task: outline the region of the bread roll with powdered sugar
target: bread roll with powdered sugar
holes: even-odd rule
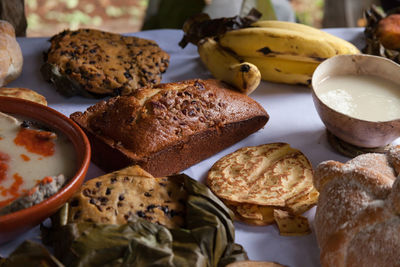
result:
[[[321,252],[321,266],[400,266],[400,178],[399,174],[400,168],[400,146],[395,146],[385,154],[377,154],[371,153],[358,156],[344,164],[334,161],[325,161],[318,166],[314,177],[314,185],[320,193],[315,219],[315,228],[318,242]]]
[[[23,58],[21,50],[15,36],[15,31],[13,27],[9,22],[0,19],[0,86],[3,86],[14,80],[21,74],[23,62]]]

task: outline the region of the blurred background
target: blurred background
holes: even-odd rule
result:
[[[139,31],[142,26],[144,17],[148,4],[148,0],[25,0],[25,12],[28,24],[27,31],[27,36],[50,36],[61,31],[66,28],[75,29],[82,27],[101,28],[105,30],[116,32],[132,32]]]
[[[0,2],[23,2],[27,24],[26,34],[28,37],[51,36],[65,29],[76,29],[80,27],[98,28],[110,31],[123,33],[140,31],[144,29],[165,28],[179,28],[184,20],[191,15],[203,11],[209,13],[212,17],[231,16],[248,11],[249,6],[259,6],[268,17],[283,20],[295,21],[319,28],[334,27],[351,27],[364,26],[363,11],[373,3],[379,5],[379,1],[369,0],[259,0],[24,0],[0,0]]]

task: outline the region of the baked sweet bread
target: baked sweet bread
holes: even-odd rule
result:
[[[4,87],[0,87],[0,96],[19,98],[27,100],[38,103],[43,105],[47,105],[47,101],[45,97],[37,92],[27,88],[13,87],[14,88]]]
[[[385,154],[379,154],[373,153],[360,155],[344,164],[336,161],[329,161],[323,162],[317,167],[314,178],[314,185],[320,193],[315,218],[315,228],[317,239],[321,252],[321,266],[400,266],[400,179],[399,175],[400,169],[400,145],[392,148]]]
[[[237,142],[258,130],[265,125],[269,118],[268,114],[256,101],[245,95],[230,90],[228,86],[215,80],[190,80],[181,82],[155,85],[143,89],[131,95],[115,97],[88,108],[86,112],[75,112],[70,117],[81,126],[87,134],[91,142],[92,152],[92,160],[107,172],[120,169],[129,165],[137,164],[155,176],[166,176],[179,172]]]
[[[187,198],[187,193],[184,189],[182,183],[182,177],[178,176],[162,177],[158,178],[152,176],[137,166],[129,166],[129,167],[89,180],[72,196],[69,202],[70,208],[68,222],[87,222],[113,224],[125,224],[135,216],[145,219],[151,222],[163,225],[169,228],[177,228],[183,226],[185,211],[185,205]]]
[[[159,47],[155,41],[91,29],[81,29],[74,31],[66,30],[50,38],[51,46],[44,56],[45,62],[41,69],[45,79],[52,82],[61,93],[68,96],[78,94],[86,96],[126,95],[139,88],[151,84],[158,84],[161,80],[161,74],[166,71],[169,64],[169,55]]]
[[[392,49],[396,50],[400,49],[400,14],[392,14],[380,20],[378,24],[377,31],[377,36],[384,47],[388,49]]]
[[[14,80],[21,74],[23,63],[23,58],[21,50],[15,36],[15,31],[13,27],[9,22],[0,19],[0,86],[3,86]]]

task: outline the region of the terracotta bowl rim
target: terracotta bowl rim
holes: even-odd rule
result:
[[[28,226],[29,216],[33,214],[41,213],[48,208],[52,207],[57,204],[57,199],[62,198],[64,195],[73,194],[72,190],[76,191],[85,178],[90,162],[91,152],[89,140],[80,127],[68,117],[52,108],[27,100],[0,96],[0,103],[8,102],[17,105],[30,106],[36,110],[41,110],[40,114],[49,114],[70,125],[74,131],[74,136],[79,137],[79,145],[83,145],[82,149],[78,149],[75,143],[72,139],[72,134],[69,134],[62,129],[57,125],[51,125],[51,126],[64,133],[70,140],[73,143],[76,156],[80,150],[83,154],[79,162],[77,162],[78,167],[73,177],[71,177],[67,184],[62,187],[58,192],[47,199],[33,206],[5,215],[0,215],[0,223],[6,224],[15,221],[26,219]],[[45,116],[41,116],[38,118],[32,116],[33,119],[41,121],[44,123],[49,124]],[[23,116],[30,117],[22,112],[8,112],[14,114],[19,114]],[[1,104],[0,107],[0,112],[4,112],[7,113],[7,111],[2,111]]]

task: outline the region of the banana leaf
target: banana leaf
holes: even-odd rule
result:
[[[244,17],[237,16],[231,17],[226,17],[214,19],[211,19],[209,15],[205,13],[201,13],[193,16],[186,20],[183,26],[184,35],[179,44],[183,49],[189,43],[196,45],[202,39],[206,37],[216,37],[223,34],[228,31],[242,28],[249,27],[253,23],[257,21],[262,15],[259,11],[255,9],[251,9],[248,15]]]
[[[7,259],[0,259],[0,267],[24,266],[51,267],[63,267],[64,265],[57,260],[54,256],[49,253],[45,247],[37,243],[30,241],[26,241],[20,245]]]
[[[187,202],[186,209],[185,228],[169,229],[161,225],[151,223],[138,217],[123,225],[114,225],[87,223],[67,223],[68,206],[66,206],[52,218],[52,225],[49,229],[42,227],[42,236],[45,243],[54,247],[55,256],[66,266],[175,266],[192,266],[201,267],[222,266],[235,261],[247,259],[247,254],[241,246],[234,243],[234,236],[233,213],[204,185],[182,174],[177,178],[182,180],[189,196]]]

